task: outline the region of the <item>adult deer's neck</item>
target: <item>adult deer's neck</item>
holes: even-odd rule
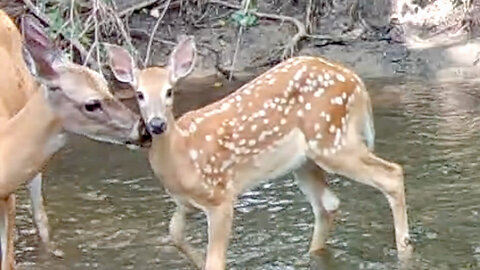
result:
[[[22,109],[12,118],[7,121],[0,129],[0,181],[2,188],[0,191],[0,197],[4,197],[9,194],[15,191],[19,186],[32,178],[52,156],[56,152],[63,146],[62,132],[62,128],[60,120],[54,113],[45,99],[43,89],[38,89],[30,98]]]

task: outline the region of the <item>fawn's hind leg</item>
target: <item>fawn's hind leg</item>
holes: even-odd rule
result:
[[[315,222],[313,234],[310,247],[310,252],[313,253],[317,252],[325,248],[325,243],[328,237],[329,231],[334,219],[334,215],[339,206],[339,200],[333,192],[328,187],[328,185],[325,180],[326,175],[324,170],[311,161],[307,161],[304,165],[295,171],[294,175],[302,192],[306,195],[311,205],[315,218]]]
[[[339,174],[361,183],[374,187],[383,193],[386,197],[390,205],[392,211],[394,222],[396,243],[399,259],[408,258],[412,251],[412,246],[410,245],[409,232],[406,208],[403,171],[402,167],[397,164],[384,160],[376,156],[372,153],[362,144],[351,144],[346,146],[336,153],[327,156],[319,154],[310,156],[320,166],[330,172]]]

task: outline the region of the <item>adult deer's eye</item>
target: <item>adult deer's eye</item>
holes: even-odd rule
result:
[[[172,88],[169,88],[166,93],[166,97],[169,98],[171,98],[173,93],[173,92]]]
[[[54,92],[62,90],[60,89],[62,88],[55,86],[50,87],[48,88],[50,92],[51,91]]]
[[[84,105],[86,111],[90,112],[94,112],[94,111],[102,109],[102,106],[100,101],[98,100],[92,100]]]
[[[142,92],[141,91],[137,91],[137,98],[138,100],[142,100],[143,101],[144,100],[144,96]]]

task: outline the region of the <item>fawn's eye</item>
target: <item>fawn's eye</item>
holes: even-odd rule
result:
[[[98,100],[94,100],[90,101],[84,105],[86,111],[91,112],[93,112],[102,109],[102,106],[100,101]]]
[[[173,93],[173,92],[172,88],[169,88],[166,93],[166,97],[169,98],[171,98]]]
[[[144,96],[142,92],[141,91],[137,91],[137,99],[143,101],[144,100]]]

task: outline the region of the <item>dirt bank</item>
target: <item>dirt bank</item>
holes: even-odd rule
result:
[[[445,20],[437,19],[435,27],[428,25],[431,16],[422,18],[422,9],[410,12],[399,10],[404,21],[393,24],[391,19],[394,13],[391,1],[380,0],[378,1],[319,1],[310,21],[306,19],[306,7],[309,1],[261,1],[258,5],[258,10],[292,17],[300,21],[312,24],[312,38],[303,38],[297,45],[294,55],[321,55],[345,63],[366,78],[405,76],[425,77],[441,80],[476,79],[480,73],[480,68],[475,62],[480,52],[480,41],[476,24],[467,25],[466,18],[471,13],[457,13],[463,8],[459,6],[449,13],[441,10]],[[205,4],[201,17],[196,17],[195,11],[188,15],[188,10],[179,8],[166,13],[155,35],[157,41],[152,48],[154,62],[164,64],[178,34],[190,34],[196,37],[201,56],[194,76],[201,77],[217,73],[227,74],[233,70],[235,75],[258,73],[269,67],[280,60],[284,50],[298,30],[294,23],[258,16],[258,24],[244,29],[239,40],[239,27],[231,23],[230,17],[234,9],[218,4]],[[157,19],[149,14],[156,6],[152,6],[131,15],[129,23],[134,42],[140,50],[140,55],[144,53],[150,32]],[[435,12],[432,7],[425,5],[429,13]],[[238,50],[234,66],[232,64],[236,49]],[[128,1],[122,0],[123,6],[128,6]]]
[[[479,61],[480,55],[480,1],[460,0],[299,0],[229,1],[207,0],[115,0],[111,6],[105,2],[100,2],[98,35],[100,40],[94,43],[94,27],[91,19],[95,9],[92,5],[97,1],[76,1],[78,6],[70,7],[68,3],[57,0],[33,0],[33,7],[28,5],[31,1],[15,0],[1,3],[0,7],[5,8],[15,17],[25,12],[35,13],[49,20],[50,28],[62,34],[64,39],[69,38],[69,27],[80,28],[77,32],[88,33],[76,42],[81,46],[73,46],[81,52],[73,55],[83,61],[87,52],[93,52],[89,60],[96,59],[96,50],[91,50],[92,46],[101,42],[113,42],[128,46],[130,42],[137,50],[139,63],[143,63],[148,50],[151,55],[147,64],[165,64],[177,37],[182,34],[194,35],[198,45],[199,57],[193,78],[209,77],[213,75],[240,78],[260,73],[286,57],[294,55],[319,55],[345,63],[365,78],[394,77],[402,76],[424,77],[440,80],[476,79],[480,73]],[[124,26],[125,30],[113,26],[113,12]],[[237,11],[247,2],[251,3],[245,14]],[[76,10],[74,24],[70,20],[70,10]],[[150,48],[149,41],[153,35],[153,41]],[[158,28],[153,32],[158,21]],[[99,65],[92,61],[94,67]]]

